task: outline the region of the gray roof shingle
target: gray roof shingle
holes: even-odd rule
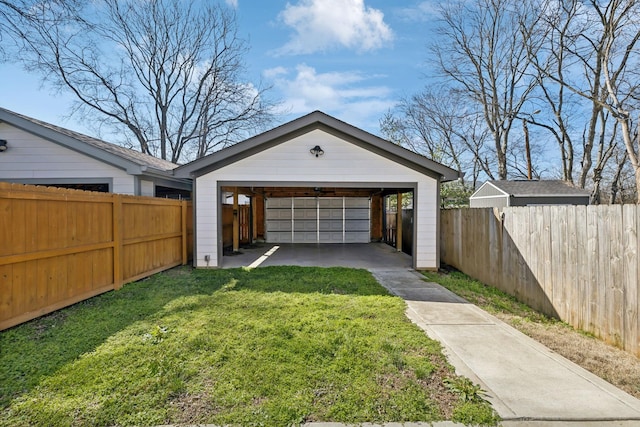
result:
[[[487,182],[510,195],[518,197],[545,196],[590,196],[590,191],[572,186],[570,183],[560,180],[492,180]]]

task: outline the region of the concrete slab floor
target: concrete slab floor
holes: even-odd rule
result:
[[[332,267],[339,266],[344,267],[373,269],[377,268],[408,269],[412,267],[412,257],[384,243],[353,244],[279,244],[259,243],[240,249],[239,254],[227,255],[223,256],[222,263],[222,268],[236,268],[249,266],[274,247],[278,246],[277,250],[263,260],[260,266],[288,265],[305,266]]]

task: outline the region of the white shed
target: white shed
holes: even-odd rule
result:
[[[458,179],[458,172],[431,160],[318,111],[316,111],[259,135],[175,169],[175,176],[194,179],[194,224],[195,230],[194,266],[199,267],[218,267],[222,265],[223,247],[222,211],[229,192],[239,193],[259,201],[253,205],[254,217],[266,242],[310,243],[346,243],[371,241],[372,218],[377,218],[378,203],[375,208],[372,202],[382,195],[400,192],[412,192],[414,199],[413,264],[415,269],[437,269],[439,265],[439,191],[441,182]]]
[[[174,178],[172,171],[178,165],[146,154],[97,139],[4,109],[0,108],[0,181],[39,185],[60,186],[88,190],[134,195],[168,197],[189,197],[191,192],[191,180]]]

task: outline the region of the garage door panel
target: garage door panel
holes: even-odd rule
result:
[[[319,224],[319,228],[321,232],[324,231],[335,231],[342,232],[343,230],[343,221],[341,220],[321,220]]]
[[[340,243],[344,242],[353,243],[364,243],[370,241],[369,229],[370,225],[369,198],[343,198],[339,197],[327,198],[289,198],[273,198],[267,199],[266,208],[266,232],[268,241],[284,243],[288,242],[299,243]]]
[[[315,209],[295,209],[293,216],[294,216],[294,219],[299,220],[315,220],[317,216],[317,210]]]
[[[349,220],[353,219],[357,219],[368,220],[369,218],[369,210],[367,209],[346,209],[345,212],[345,219]]]
[[[352,231],[368,231],[369,229],[369,221],[367,220],[346,220],[345,223],[345,229],[347,232]]]
[[[320,209],[318,214],[320,219],[332,219],[341,220],[343,217],[343,210],[341,209]]]
[[[323,231],[319,232],[319,243],[341,243],[343,240],[343,233],[341,232],[321,232]]]
[[[292,203],[292,202],[291,198],[270,198],[266,200],[267,204],[267,208],[286,208],[291,209]]]
[[[369,240],[369,233],[367,232],[345,232],[344,236],[345,242],[346,243],[358,243]]]
[[[318,201],[318,205],[320,209],[329,208],[337,208],[342,209],[343,205],[343,199],[341,198],[319,198]]]
[[[364,208],[368,209],[369,207],[369,199],[367,198],[363,198],[359,197],[361,198],[345,198],[344,205],[347,208]]]
[[[287,209],[274,208],[270,208],[266,210],[266,219],[269,220],[282,220],[280,219],[288,220],[286,219],[291,220],[292,216],[292,213],[291,208]]]
[[[315,220],[311,221],[307,221],[299,220],[294,222],[294,231],[306,231],[315,232],[317,229],[317,223]]]
[[[317,199],[315,198],[294,198],[293,200],[293,204],[294,208],[308,208],[313,209],[315,210],[317,206]]]
[[[294,243],[316,243],[318,240],[317,236],[317,232],[294,232]]]
[[[273,231],[291,231],[291,221],[268,220],[266,223],[266,228],[268,232]]]
[[[274,232],[272,231],[268,233],[268,240],[273,243],[291,243],[292,241],[292,234],[289,230],[289,232]]]

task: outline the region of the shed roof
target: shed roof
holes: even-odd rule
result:
[[[488,185],[492,186],[508,196],[519,197],[582,197],[589,196],[590,192],[586,190],[572,186],[570,183],[560,180],[491,180],[484,183],[471,197],[473,197],[481,191],[482,187]]]
[[[315,111],[306,115],[219,151],[179,167],[174,171],[177,177],[189,177],[200,176],[270,148],[314,130],[319,129],[359,146],[421,172],[439,176],[444,181],[450,181],[459,178],[460,174],[455,170],[365,131],[319,111]]]
[[[4,122],[38,136],[116,167],[127,170],[130,174],[142,174],[152,169],[162,175],[170,176],[172,170],[176,168],[177,164],[131,149],[120,146],[42,121],[13,112],[0,107],[0,122]]]

